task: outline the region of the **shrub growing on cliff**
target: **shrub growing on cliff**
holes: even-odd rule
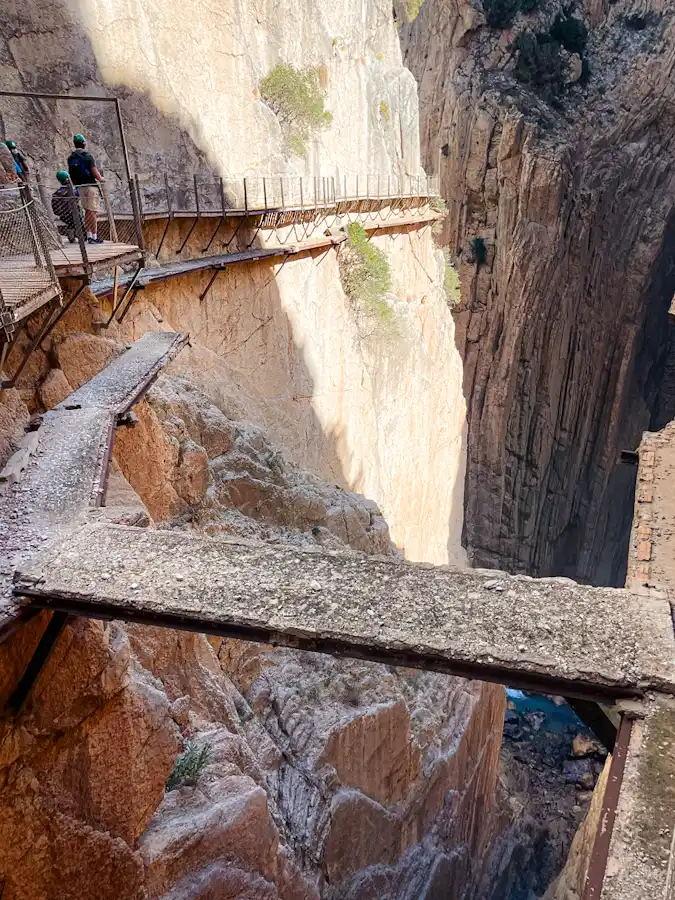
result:
[[[539,7],[541,0],[483,0],[483,6],[487,23],[490,27],[500,30],[510,28],[518,12],[529,13],[533,11]]]
[[[413,22],[416,18],[425,0],[406,0],[405,4],[406,10],[406,15],[409,22]]]
[[[588,36],[588,31],[586,25],[580,20],[565,12],[565,14],[558,14],[551,27],[549,33],[550,37],[564,47],[568,52],[582,55],[586,47]]]
[[[395,333],[396,325],[392,308],[384,297],[391,287],[391,270],[386,256],[383,251],[368,242],[366,232],[360,223],[352,222],[347,227],[347,241],[340,254],[339,261],[340,277],[343,289],[357,311],[374,320],[391,333]]]
[[[487,258],[487,249],[483,238],[479,237],[475,237],[471,240],[470,247],[472,259],[476,264],[478,266],[484,264]]]
[[[533,86],[546,102],[554,102],[564,92],[567,69],[567,63],[561,52],[561,44],[547,33],[534,34],[530,32],[521,32],[513,43],[518,53],[515,72],[517,79],[523,83]]]
[[[512,24],[520,8],[519,0],[483,0],[483,5],[487,23],[492,28],[500,30],[509,28]]]
[[[190,742],[183,753],[176,758],[172,772],[166,784],[166,790],[170,791],[184,784],[194,784],[207,764],[211,754],[211,749],[208,744],[203,744],[200,749],[195,743]]]
[[[446,301],[449,307],[453,308],[459,304],[461,298],[460,289],[460,281],[458,272],[450,260],[449,252],[446,247],[443,252],[445,264],[444,281],[444,286]]]
[[[321,87],[318,70],[313,68],[301,70],[289,64],[277,64],[260,83],[260,93],[265,102],[276,115],[286,134],[288,150],[301,155],[306,151],[305,142],[316,131],[329,127],[332,121],[332,114],[324,109],[325,94]]]

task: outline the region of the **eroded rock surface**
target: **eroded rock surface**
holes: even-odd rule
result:
[[[47,898],[61,891],[78,898],[255,898],[259,900],[386,897],[417,900],[476,878],[495,826],[493,802],[504,700],[502,688],[444,677],[159,629],[74,619],[67,627],[18,722],[4,721],[0,735],[0,881],[9,900]],[[312,476],[286,461],[261,429],[219,408],[185,376],[163,376],[137,410],[138,424],[118,429],[104,518],[118,523],[196,529],[295,544],[396,554],[376,504]],[[177,754],[187,741],[211,747],[208,763],[195,782],[164,792]],[[0,667],[9,687],[35,645],[43,621],[41,617],[1,647]],[[109,350],[88,339],[90,365]],[[26,834],[31,833],[31,851],[25,852]]]

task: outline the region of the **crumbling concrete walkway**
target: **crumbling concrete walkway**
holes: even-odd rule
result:
[[[401,665],[423,667],[456,675],[611,702],[620,697],[640,696],[648,689],[675,691],[675,644],[667,600],[644,600],[627,591],[582,586],[565,579],[539,579],[473,570],[453,570],[352,553],[339,554],[193,535],[183,532],[85,524],[70,532],[19,573],[15,591],[36,604],[75,614],[123,619],[194,630]]]
[[[142,396],[160,371],[185,345],[188,337],[174,333],[149,333],[54,409],[44,414],[39,430],[26,436],[26,446],[6,468],[6,481],[0,494],[0,596],[0,639],[20,611],[11,590],[11,572],[21,559],[33,554],[50,540],[56,539],[74,520],[102,502],[114,428],[119,416],[127,412]]]

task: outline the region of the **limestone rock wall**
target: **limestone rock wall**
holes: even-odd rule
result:
[[[488,29],[480,4],[456,0],[426,0],[416,21],[403,29],[404,59],[418,79],[421,101],[421,133],[427,165],[446,147],[441,168],[442,190],[450,209],[444,237],[459,261],[463,303],[457,319],[465,365],[464,386],[469,412],[466,535],[470,556],[475,564],[623,584],[634,474],[616,465],[620,449],[635,448],[657,402],[658,387],[668,348],[667,312],[675,286],[673,258],[674,138],[672,61],[675,44],[673,9],[659,1],[576,4],[574,14],[589,27],[588,80],[573,85],[556,109],[515,78],[513,40],[520,30],[546,30],[563,5],[549,2],[529,16],[519,15],[510,31]],[[470,242],[482,237],[488,254],[483,265],[474,262]]]
[[[351,0],[287,3],[281,8],[271,0],[228,0],[210,8],[194,0],[156,4],[142,0],[43,0],[28,7],[10,0],[0,25],[0,82],[8,88],[95,95],[107,91],[122,97],[132,170],[160,181],[163,173],[189,187],[194,171],[230,176],[248,174],[308,173],[340,177],[349,174],[419,174],[418,108],[415,81],[403,64],[390,4],[381,0]],[[14,135],[45,169],[61,168],[73,131],[84,131],[99,161],[114,182],[125,173],[114,109],[96,104],[4,101],[1,116],[7,136]],[[290,156],[283,151],[284,140],[275,114],[260,100],[259,83],[277,62],[319,68],[333,125],[310,140],[306,157]]]
[[[461,544],[464,479],[465,406],[461,386],[461,362],[455,343],[454,324],[442,289],[443,261],[428,230],[410,230],[371,238],[386,254],[392,268],[392,302],[399,333],[391,338],[376,330],[364,336],[355,313],[340,286],[337,251],[315,253],[274,267],[261,264],[233,267],[220,274],[202,303],[198,298],[208,283],[209,273],[201,273],[150,286],[142,292],[123,326],[130,340],[150,328],[171,327],[191,333],[192,349],[181,354],[172,370],[186,374],[216,405],[264,426],[297,466],[375,500],[381,506],[395,542],[410,559],[463,564],[465,557]],[[168,240],[179,246],[180,232]]]

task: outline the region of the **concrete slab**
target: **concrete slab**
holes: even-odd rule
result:
[[[186,344],[186,336],[173,333],[153,333],[145,336],[61,404],[43,416],[41,427],[24,442],[34,451],[23,467],[20,480],[4,484],[0,496],[0,641],[20,611],[12,591],[12,576],[14,569],[48,542],[70,528],[73,521],[98,504],[103,494],[116,417],[135,403],[160,370]]]
[[[476,570],[454,570],[356,554],[329,553],[175,532],[86,524],[70,532],[35,561],[20,568],[16,590],[40,604],[81,614],[141,621],[446,672],[464,676],[610,701],[621,696],[639,696],[648,688],[675,690],[675,649],[669,606],[665,598],[640,598],[627,591],[583,586],[566,579],[537,579]]]
[[[120,414],[126,412],[133,404],[138,394],[143,391],[159,372],[187,343],[188,336],[171,332],[149,332],[132,345],[129,349],[114,360],[99,374],[70,395],[55,410],[63,410],[75,407],[98,407]]]

